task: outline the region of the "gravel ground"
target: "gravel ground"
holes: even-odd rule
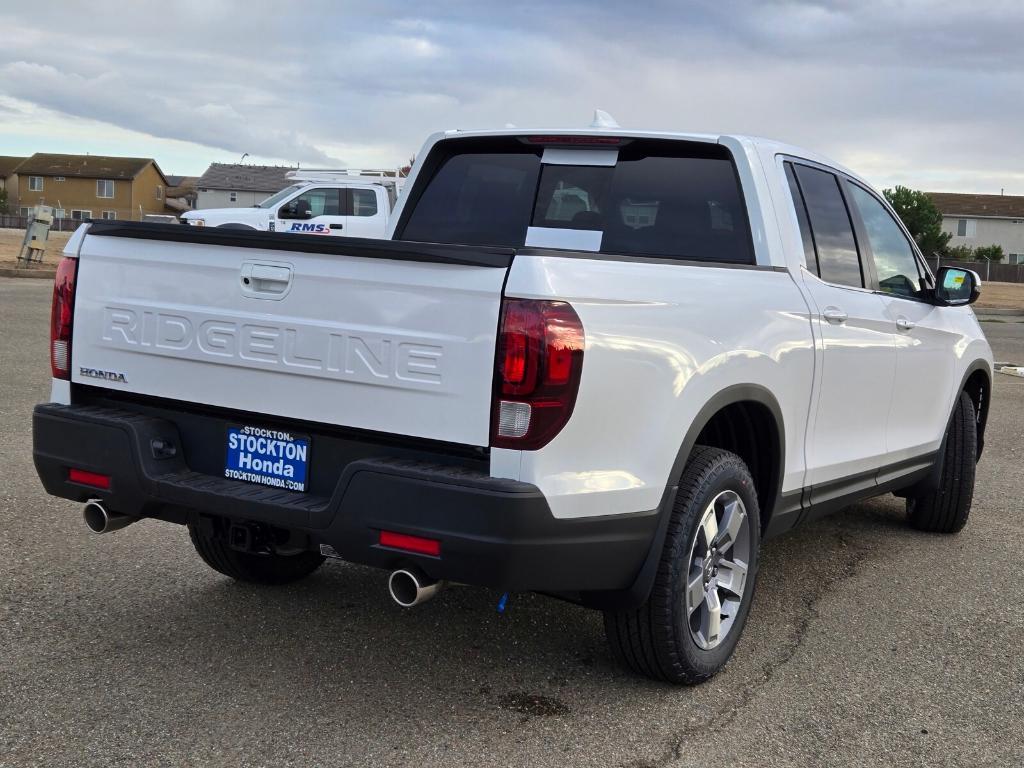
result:
[[[905,527],[901,502],[890,496],[854,507],[766,544],[752,617],[732,663],[713,681],[695,688],[672,688],[633,677],[616,668],[605,646],[598,614],[537,596],[514,595],[504,616],[494,611],[498,595],[477,588],[453,588],[420,609],[404,612],[389,604],[382,572],[333,562],[300,585],[271,589],[238,585],[207,569],[193,552],[183,528],[146,521],[111,536],[88,536],[75,504],[45,496],[30,463],[30,410],[49,393],[46,347],[49,287],[40,281],[0,280],[0,462],[5,480],[0,491],[0,766],[435,766],[843,766],[1016,766],[1024,763],[1024,528],[1020,520],[1024,423],[1024,380],[998,374],[985,456],[980,465],[973,517],[963,533],[950,537],[920,534]],[[1024,323],[985,323],[998,359],[1024,358]]]

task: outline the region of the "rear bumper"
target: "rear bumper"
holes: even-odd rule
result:
[[[177,419],[174,412],[86,405],[37,405],[33,419],[33,453],[36,469],[48,494],[82,502],[92,498],[102,498],[109,509],[124,514],[185,523],[206,515],[265,524],[292,531],[294,540],[315,551],[328,544],[345,560],[387,569],[416,565],[430,577],[509,590],[557,592],[617,591],[631,588],[646,559],[657,530],[657,512],[568,520],[555,520],[541,491],[529,484],[493,477],[472,468],[381,454],[377,445],[369,457],[346,459],[329,468],[332,489],[319,495],[295,493],[229,480],[191,466],[189,444],[178,427],[194,429],[197,417]],[[440,540],[440,557],[413,554],[382,547],[378,544],[381,529]],[[69,481],[71,467],[110,476],[110,489],[103,490]],[[228,420],[206,415],[206,434],[221,434]]]

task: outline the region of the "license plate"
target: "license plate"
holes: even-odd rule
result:
[[[292,491],[303,492],[307,490],[307,474],[310,438],[283,431],[247,426],[229,428],[227,435],[227,454],[224,474],[226,478],[265,485]]]

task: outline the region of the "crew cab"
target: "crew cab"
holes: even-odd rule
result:
[[[83,224],[69,242],[55,281],[51,335],[52,393],[34,412],[34,463],[48,493],[83,503],[87,526],[101,534],[147,518],[186,526],[197,552],[213,569],[236,579],[273,585],[306,577],[330,557],[387,570],[390,595],[403,607],[423,603],[448,582],[543,593],[601,610],[613,654],[638,673],[679,684],[706,680],[731,656],[750,611],[762,540],[864,498],[892,492],[906,499],[909,524],[926,531],[953,533],[967,522],[991,395],[992,354],[971,307],[981,284],[975,273],[951,266],[932,272],[887,201],[856,174],[812,152],[761,138],[591,129],[449,132],[430,136],[395,211],[386,240],[113,222]]]
[[[183,223],[193,226],[325,236],[343,236],[363,238],[383,238],[387,236],[389,218],[404,180],[397,175],[385,176],[380,172],[347,170],[343,171],[291,171],[287,175],[294,183],[251,208],[204,209],[187,212],[180,217]]]

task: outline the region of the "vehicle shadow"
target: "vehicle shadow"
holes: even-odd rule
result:
[[[856,576],[863,559],[885,556],[886,542],[918,535],[903,526],[898,500],[875,500],[806,526],[765,545],[755,606],[733,661],[710,684],[679,688],[638,678],[618,668],[605,645],[600,614],[535,594],[513,595],[503,615],[497,612],[498,593],[474,587],[450,587],[429,603],[407,611],[395,606],[387,595],[385,572],[333,561],[302,583],[276,588],[241,585],[208,570],[193,552],[183,531],[166,529],[157,534],[166,551],[156,570],[162,582],[153,588],[138,583],[140,563],[113,558],[102,575],[115,593],[88,590],[69,601],[58,645],[39,648],[40,660],[59,677],[64,694],[52,713],[69,724],[88,722],[87,693],[98,686],[124,707],[106,714],[115,720],[165,711],[169,702],[186,722],[203,724],[206,744],[260,738],[267,726],[279,730],[329,729],[338,748],[354,749],[354,742],[394,743],[396,727],[420,733],[421,745],[465,745],[514,738],[561,738],[567,745],[584,738],[596,751],[622,737],[601,723],[629,722],[646,761],[658,762],[661,750],[730,717],[798,653],[805,634],[812,631],[819,603],[842,581]],[[674,718],[642,716],[666,703]]]
[[[176,661],[179,667],[225,676],[225,685],[329,688],[342,680],[388,686],[411,682],[452,691],[485,693],[513,687],[564,687],[572,681],[665,690],[665,686],[640,680],[619,670],[604,643],[600,613],[534,594],[513,594],[504,613],[497,612],[499,593],[477,587],[451,586],[425,605],[407,610],[394,606],[387,593],[385,572],[337,561],[328,561],[322,569],[302,582],[280,588],[239,584],[204,568],[185,541],[180,547],[185,569],[170,594],[122,593],[118,601],[88,613],[88,620],[69,630],[116,638],[128,625],[132,642]],[[751,664],[751,651],[771,655],[771,647],[786,643],[787,627],[795,626],[809,596],[818,596],[865,557],[878,556],[872,549],[882,540],[919,535],[905,527],[896,498],[864,503],[769,542],[764,546],[754,610],[736,657],[726,672]]]

